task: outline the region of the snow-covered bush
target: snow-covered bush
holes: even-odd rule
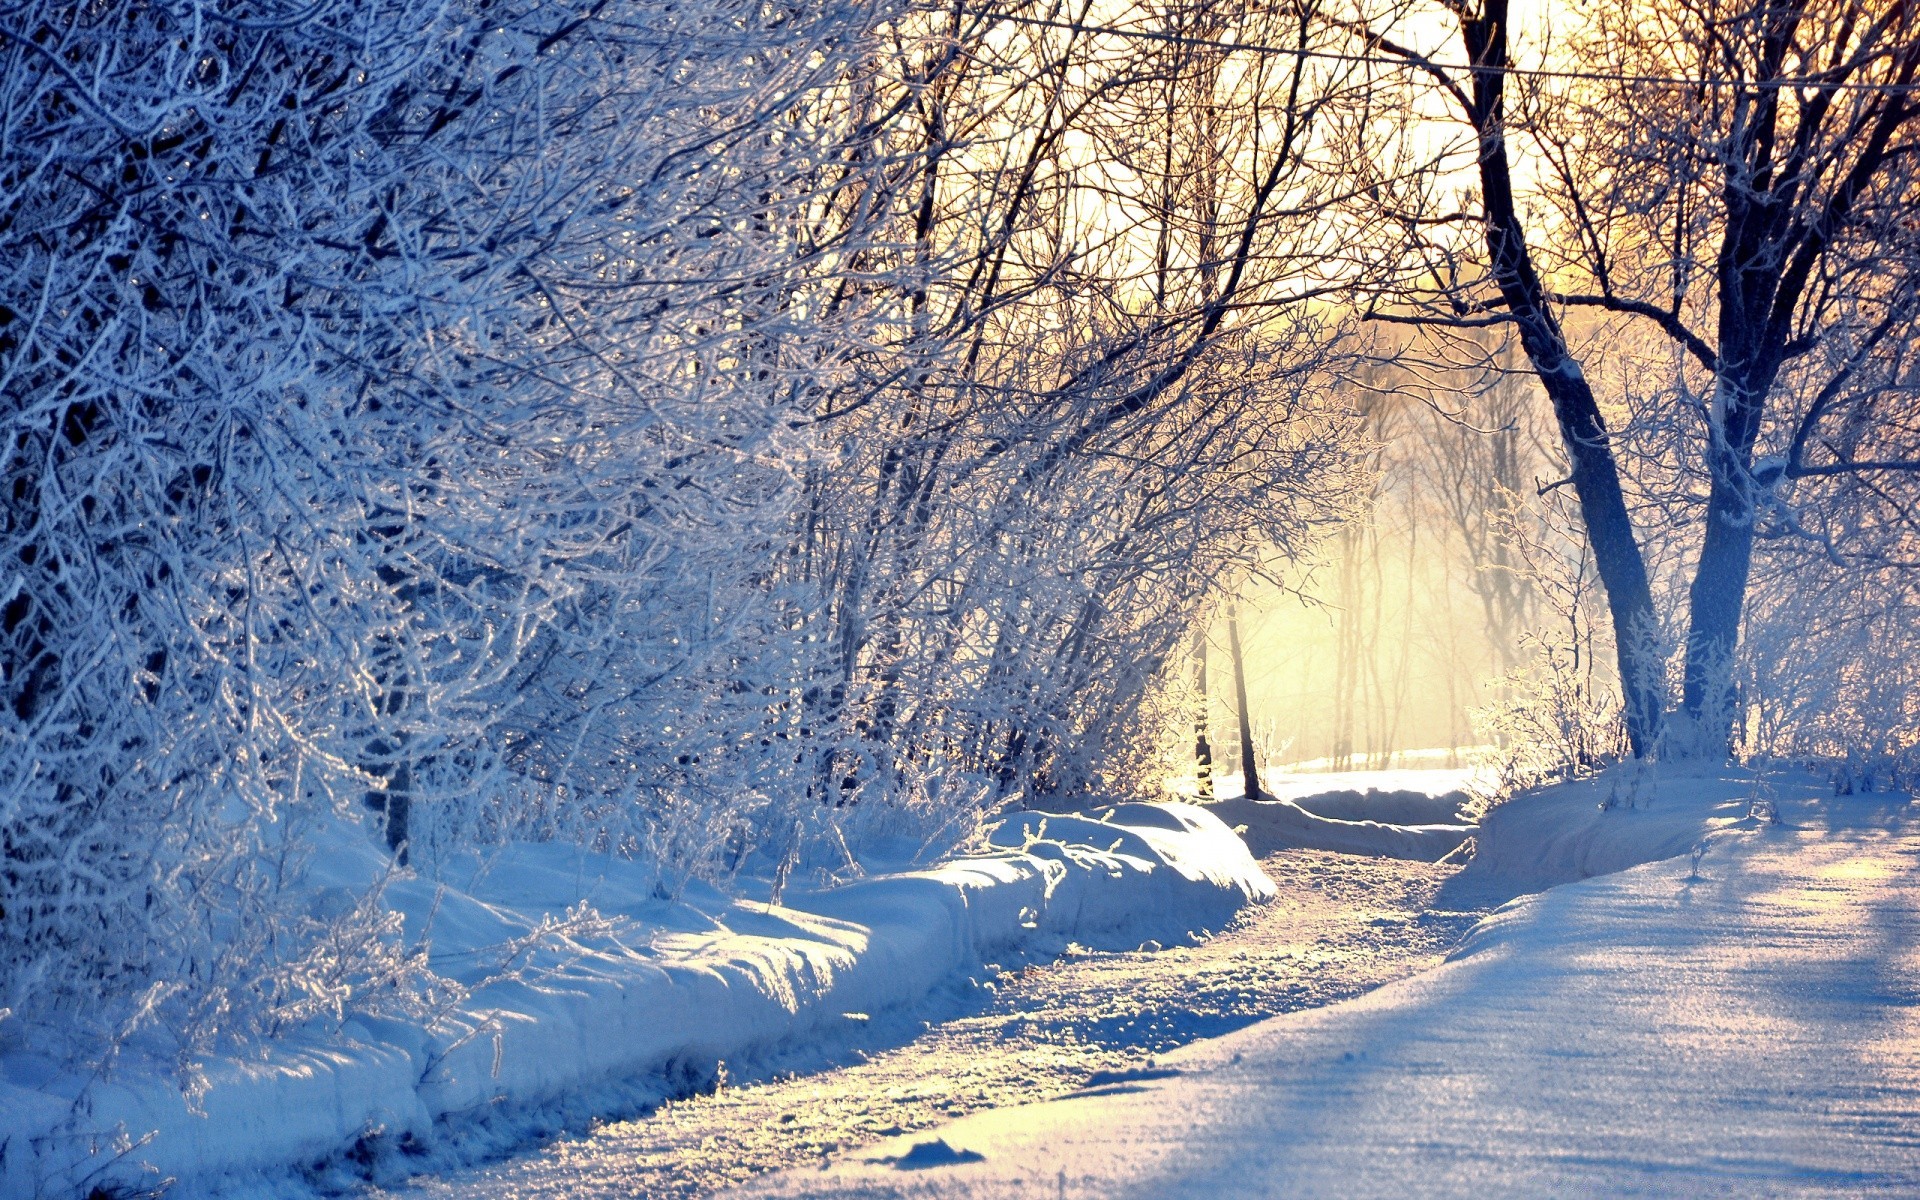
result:
[[[1767,577],[1755,589],[1736,672],[1743,708],[1736,726],[1739,751],[1748,758],[1808,760],[1826,767],[1838,792],[1920,789],[1920,650],[1911,616],[1920,600],[1908,571],[1850,569],[1815,556],[1783,555],[1768,564]]]
[[[1530,627],[1517,632],[1516,665],[1496,681],[1493,699],[1473,712],[1474,729],[1487,748],[1484,765],[1492,769],[1495,797],[1597,770],[1630,753],[1613,650],[1603,619],[1600,585],[1586,538],[1567,506],[1552,496],[1530,504],[1513,497],[1496,522],[1511,562],[1501,568],[1517,576],[1537,602],[1538,612]]]
[[[1336,330],[1317,305],[1330,180],[1313,165],[1314,113],[1346,93],[1304,59],[1290,76],[1025,25],[875,4],[771,5],[754,0],[109,0],[81,7],[34,1],[0,13],[0,1005],[0,1039],[98,1062],[146,1028],[188,1068],[206,1050],[361,1011],[432,1012],[438,987],[373,886],[351,897],[310,884],[313,848],[383,839],[399,872],[507,841],[557,839],[653,862],[659,895],[743,868],[857,870],[862,843],[952,844],[1001,796],[1120,777],[1162,661],[1216,579],[1310,535],[1343,493],[1351,461],[1321,370]],[[1177,166],[1136,132],[1148,117],[1205,136]],[[1088,201],[1149,177],[1099,250]],[[1208,125],[1225,96],[1259,97],[1234,123]],[[1100,178],[1077,156],[1104,139],[1114,165]],[[1055,65],[1037,78],[1006,69],[1027,54]]]
[[[1217,588],[1314,539],[1341,510],[1356,478],[1353,429],[1331,395],[1329,357],[1345,331],[1316,300],[1333,257],[1335,188],[1314,148],[1356,94],[1343,90],[1340,67],[1308,58],[1283,65],[1154,40],[1197,23],[1216,37],[1293,38],[1295,12],[1208,3],[1173,14],[1132,13],[1149,38],[1104,38],[979,12],[934,14],[876,76],[871,107],[913,112],[879,136],[873,158],[903,164],[890,178],[899,252],[866,260],[929,282],[894,293],[895,333],[818,418],[838,452],[812,474],[799,551],[782,565],[826,600],[804,627],[822,657],[804,706],[822,803],[891,795],[932,764],[987,779],[1003,796],[1068,793],[1138,780],[1143,718],[1172,655]]]
[[[823,243],[805,222],[842,113],[803,102],[839,86],[865,23],[857,11],[715,4],[247,0],[125,3],[12,7],[0,52],[0,483],[0,616],[0,1009],[28,1024],[64,1011],[85,1055],[130,1024],[155,1019],[188,1040],[261,1034],[304,1013],[350,1011],[405,984],[414,967],[377,904],[326,917],[300,911],[298,858],[314,827],[377,808],[402,854],[413,811],[474,803],[513,775],[542,782],[558,796],[619,802],[627,824],[659,837],[691,795],[753,789],[738,752],[778,724],[766,695],[794,676],[793,654],[763,648],[784,617],[762,582],[785,525],[798,455],[794,418],[831,379],[864,309],[808,310],[804,284],[836,263],[858,223]]]

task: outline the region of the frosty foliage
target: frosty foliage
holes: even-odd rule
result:
[[[835,398],[818,420],[834,451],[813,473],[793,577],[820,589],[825,606],[805,619],[808,639],[827,651],[807,695],[808,726],[843,732],[819,754],[819,791],[832,806],[868,793],[895,795],[932,765],[982,780],[990,796],[1078,791],[1140,780],[1142,717],[1167,681],[1166,664],[1212,590],[1257,568],[1274,547],[1298,552],[1343,508],[1357,476],[1353,429],[1329,398],[1328,355],[1342,331],[1316,301],[1333,288],[1338,232],[1326,218],[1339,192],[1323,152],[1364,106],[1336,72],[1213,51],[995,20],[978,11],[930,21],[931,36],[901,51],[865,103],[880,110],[911,105],[912,117],[887,130],[875,157],[904,165],[891,179],[904,220],[896,269],[935,280],[900,297],[894,342],[864,363],[860,390]],[[1253,40],[1316,36],[1307,8],[1200,4],[1164,18],[1177,26]]]
[[[1493,795],[1502,799],[1516,791],[1599,770],[1629,753],[1622,715],[1623,705],[1591,551],[1571,504],[1557,492],[1533,498],[1507,493],[1495,514],[1487,543],[1501,549],[1500,563],[1480,567],[1508,575],[1528,596],[1531,618],[1510,631],[1512,665],[1495,681],[1492,698],[1473,712],[1474,729],[1488,749],[1482,754],[1493,775]]]
[[[1742,761],[1795,761],[1829,773],[1838,792],[1912,789],[1920,778],[1920,676],[1916,675],[1914,539],[1896,492],[1841,476],[1780,486],[1756,550],[1754,575],[1738,648],[1717,665],[1735,681],[1721,709],[1708,714],[1706,724],[1733,729],[1732,756]],[[1506,791],[1591,772],[1625,755],[1617,674],[1609,668],[1610,640],[1599,613],[1585,539],[1558,491],[1521,498],[1497,524],[1514,560],[1508,568],[1541,603],[1535,618],[1516,640],[1524,659],[1498,682],[1496,699],[1475,714],[1477,731],[1495,747],[1492,763]],[[1635,424],[1644,501],[1650,511],[1683,511],[1689,502],[1684,457],[1660,442],[1673,434],[1648,422]],[[1700,540],[1680,521],[1644,534],[1661,612],[1680,612]],[[1664,629],[1646,640],[1665,649],[1667,662],[1653,664],[1669,706],[1669,736],[1685,737],[1677,639]],[[1899,426],[1885,425],[1871,433],[1887,456],[1911,451]],[[1622,373],[1643,367],[1623,338],[1611,366]],[[1621,389],[1636,408],[1668,399],[1636,396],[1630,387]],[[1884,403],[1910,386],[1880,382]],[[1662,753],[1686,758],[1685,745]]]
[[[1368,182],[1377,233],[1408,265],[1379,298],[1379,317],[1469,346],[1489,327],[1511,330],[1552,409],[1610,611],[1633,753],[1721,760],[1741,720],[1740,644],[1754,585],[1771,572],[1768,543],[1785,538],[1810,543],[1844,571],[1913,562],[1910,551],[1859,546],[1861,531],[1914,533],[1913,482],[1920,474],[1912,415],[1912,348],[1920,337],[1920,229],[1910,217],[1920,199],[1920,110],[1909,99],[1920,70],[1920,15],[1867,0],[1696,0],[1665,6],[1572,6],[1554,28],[1506,3],[1414,5],[1434,20],[1418,53],[1398,40],[1408,7],[1357,0],[1345,11],[1356,51],[1381,52],[1380,95],[1397,95],[1405,155],[1426,155],[1445,119],[1478,148],[1467,170],[1453,151],[1433,152],[1425,170],[1398,170],[1405,157],[1388,157]],[[1678,624],[1680,704],[1670,709],[1655,631]],[[1472,70],[1451,69],[1432,47],[1447,44]],[[1678,609],[1660,592],[1679,582]],[[1798,579],[1819,591],[1818,569]]]
[[[373,887],[348,897],[308,884],[309,854],[346,834],[391,849],[390,871],[429,871],[463,849],[555,838],[657,864],[659,895],[743,869],[859,871],[860,846],[885,838],[951,845],[1000,799],[1128,779],[1130,724],[1153,708],[1162,663],[1214,580],[1306,539],[1338,504],[1352,462],[1321,376],[1336,330],[1317,312],[1329,235],[1314,220],[1334,188],[1314,157],[1350,99],[1303,60],[1261,79],[1211,57],[901,6],[657,0],[105,0],[15,5],[0,21],[0,937],[0,1040],[101,1065],[135,1041],[177,1054],[189,1083],[197,1056],[360,1012],[430,1018],[451,996]],[[1105,176],[1074,158],[1105,145]],[[1225,95],[1262,98],[1228,117]]]
[[[1918,602],[1911,572],[1842,570],[1826,560],[1784,555],[1764,562],[1765,579],[1750,613],[1736,670],[1742,704],[1735,716],[1741,751],[1752,757],[1810,761],[1826,767],[1839,794],[1861,791],[1914,791],[1920,783],[1920,658],[1911,616]]]
[[[800,318],[802,270],[839,252],[797,227],[837,118],[798,102],[839,78],[857,13],[780,11],[754,4],[265,3],[19,5],[0,17],[0,209],[5,510],[0,517],[5,712],[0,751],[0,1004],[22,1021],[107,994],[87,1035],[149,1017],[197,1037],[258,1034],[316,1011],[360,1008],[418,971],[374,898],[327,916],[285,902],[313,824],[355,818],[368,798],[394,816],[475,802],[512,774],[569,794],[604,794],[647,816],[755,782],[728,759],[768,719],[746,646],[774,621],[761,576],[791,490],[792,413],[830,379],[862,312]]]

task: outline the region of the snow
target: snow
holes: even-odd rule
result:
[[[1502,899],[1683,854],[1724,834],[1751,826],[1749,815],[1756,805],[1811,802],[1829,790],[1824,781],[1793,771],[1777,773],[1632,763],[1601,774],[1522,794],[1488,812],[1476,834],[1473,860],[1450,885],[1450,892]]]
[[[1238,776],[1214,782],[1218,797],[1206,806],[1243,836],[1251,852],[1260,857],[1285,849],[1318,849],[1351,854],[1437,861],[1453,852],[1476,831],[1472,821],[1461,814],[1479,777],[1471,768],[1404,768],[1334,772],[1305,770],[1268,772],[1261,775],[1263,798],[1253,801],[1240,794]]]
[[[726,1084],[671,1103],[635,1096],[627,1103],[590,1108],[538,1135],[539,1146],[501,1161],[401,1179],[382,1170],[369,1200],[575,1200],[580,1197],[645,1197],[649,1200],[698,1200],[770,1171],[815,1164],[829,1148],[857,1146],[907,1130],[927,1129],[967,1112],[1052,1098],[1144,1065],[1156,1054],[1287,1011],[1329,1004],[1437,964],[1476,917],[1426,918],[1434,891],[1458,868],[1295,850],[1261,862],[1279,893],[1202,943],[1117,950],[1069,948],[1059,956],[1018,952],[964,974],[920,1002],[849,1025],[844,1038],[789,1045],[727,1062]],[[409,1159],[394,1166],[427,1173],[434,1165]]]
[[[1323,815],[1316,807],[1323,800],[1329,812],[1365,811],[1370,805],[1415,816],[1451,816],[1451,812],[1420,813],[1421,801],[1431,805],[1434,799],[1415,792],[1340,792],[1293,801],[1232,798],[1208,806],[1219,818],[1241,831],[1251,853],[1262,856],[1290,848],[1319,849],[1347,853],[1437,861],[1457,849],[1474,831],[1473,825],[1459,822],[1406,824]],[[1454,806],[1444,797],[1438,803],[1448,811]]]
[[[1444,966],[1347,1003],[1279,1018],[1161,1057],[1154,1070],[1106,1080],[1065,1100],[986,1113],[878,1146],[826,1168],[773,1176],[739,1192],[752,1197],[1136,1197],[1668,1195],[1707,1196],[1916,1195],[1920,1184],[1920,833],[1906,797],[1832,797],[1810,776],[1630,770],[1550,790],[1494,811],[1481,885],[1622,868],[1511,902],[1479,926]],[[1754,798],[1773,804],[1785,823],[1742,815]]]
[[[66,1076],[24,1051],[0,1060],[0,1197],[13,1198],[81,1190],[80,1179],[179,1180],[171,1196],[266,1186],[293,1166],[340,1156],[366,1135],[423,1146],[502,1110],[539,1105],[594,1086],[725,1058],[795,1038],[827,1039],[853,1015],[910,1003],[952,976],[1010,949],[1110,939],[1178,941],[1225,924],[1242,905],[1271,897],[1274,888],[1238,839],[1211,814],[1189,804],[1119,805],[1080,815],[1016,813],[991,831],[986,851],[928,870],[880,875],[831,889],[791,893],[785,906],[734,900],[703,891],[676,905],[653,898],[654,869],[557,845],[517,845],[488,860],[456,860],[437,881],[413,875],[389,883],[385,900],[404,915],[410,936],[430,943],[432,968],[472,989],[463,1002],[432,1024],[367,1020],[285,1036],[264,1057],[219,1059],[206,1064],[207,1089],[196,1112],[164,1072],[123,1069],[107,1082]],[[324,847],[311,878],[317,905],[378,878],[385,860],[361,839]]]
[[[1460,812],[1470,799],[1462,792],[1432,793],[1420,790],[1381,790],[1369,787],[1364,790],[1346,789],[1296,797],[1292,802],[1322,819],[1348,821],[1372,821],[1406,826],[1441,824],[1467,825],[1473,823]]]
[[[1488,791],[1494,782],[1491,773],[1477,766],[1448,766],[1443,764],[1462,755],[1460,751],[1410,751],[1393,757],[1397,765],[1334,770],[1330,759],[1260,767],[1259,776],[1262,790],[1267,798],[1294,800],[1340,792],[1410,792],[1434,798],[1453,793],[1467,794]],[[1198,778],[1188,775],[1168,779],[1167,789],[1185,798],[1198,798],[1201,803],[1243,796],[1243,779],[1235,763],[1225,763],[1216,768],[1204,797]]]
[[[1334,791],[1409,791],[1434,796],[1455,792],[1465,793],[1485,790],[1491,786],[1492,775],[1480,767],[1443,765],[1459,753],[1443,751],[1421,751],[1397,756],[1398,765],[1334,771],[1326,759],[1261,770],[1260,776],[1263,789],[1270,797],[1293,799]],[[1216,789],[1228,780],[1216,778]]]

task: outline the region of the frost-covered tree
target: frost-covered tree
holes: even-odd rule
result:
[[[869,27],[869,13],[830,6],[243,0],[219,3],[20,4],[0,15],[0,550],[4,637],[0,645],[0,1007],[25,1020],[83,998],[101,1025],[173,1004],[197,1030],[354,1001],[354,978],[403,969],[369,950],[322,970],[339,925],[279,903],[311,828],[377,804],[395,850],[512,771],[575,796],[618,799],[642,830],[727,761],[793,664],[762,650],[778,620],[762,582],[790,500],[797,424],[861,337],[858,305],[827,316],[805,296],[865,228],[856,220],[819,239],[804,217],[836,153],[846,113],[834,97]],[[362,906],[373,944],[391,919]]]
[[[1630,733],[1639,754],[1655,748],[1667,697],[1649,529],[1684,521],[1698,542],[1685,578],[1684,676],[1668,751],[1721,754],[1736,710],[1735,655],[1757,545],[1773,538],[1812,538],[1841,560],[1874,552],[1837,521],[1863,489],[1878,495],[1885,520],[1903,522],[1920,462],[1907,418],[1920,230],[1915,224],[1920,27],[1912,7],[1847,0],[1706,1],[1596,9],[1555,44],[1516,29],[1506,0],[1444,6],[1448,39],[1422,41],[1414,4],[1348,23],[1365,51],[1392,65],[1409,113],[1464,121],[1459,198],[1433,176],[1374,179],[1374,194],[1415,251],[1384,315],[1441,328],[1507,327],[1516,335],[1553,407],[1615,628]],[[1661,385],[1635,381],[1641,406],[1597,389],[1620,325],[1583,328],[1574,312],[1606,314],[1654,330],[1671,348]]]
[[[923,838],[959,837],[983,799],[1124,777],[1162,663],[1214,582],[1310,535],[1345,490],[1351,457],[1324,389],[1331,179],[1315,159],[1356,103],[1341,71],[1252,69],[1164,41],[1060,29],[1040,11],[659,0],[192,0],[26,5],[0,13],[0,602],[0,1007],[24,1028],[88,995],[86,1042],[156,1019],[197,1047],[359,1007],[405,1004],[430,980],[375,894],[342,906],[303,892],[302,858],[347,836],[382,844],[401,871],[488,840],[561,837],[659,863],[661,892],[770,852],[784,875],[812,840],[847,851],[848,821],[910,821]],[[1172,20],[1324,38],[1299,6],[1246,15],[1206,6]]]
[[[895,265],[925,281],[892,297],[897,330],[852,386],[822,403],[815,427],[840,453],[813,478],[796,574],[825,584],[830,602],[810,635],[828,651],[807,701],[808,729],[841,731],[819,762],[822,799],[892,791],[933,763],[976,776],[992,792],[1072,791],[1128,774],[1143,705],[1211,590],[1257,566],[1273,546],[1304,546],[1350,490],[1354,462],[1325,370],[1339,326],[1329,315],[1337,240],[1322,220],[1337,186],[1318,156],[1355,117],[1345,74],[1314,59],[1248,60],[1196,39],[1320,40],[1309,5],[1241,6],[1204,3],[1081,27],[1039,4],[929,11],[901,42],[864,105],[900,115],[871,153],[901,166],[887,192],[901,231]]]

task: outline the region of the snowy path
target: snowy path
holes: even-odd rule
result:
[[[1337,1002],[1433,965],[1478,914],[1428,913],[1426,909],[1451,867],[1291,850],[1264,860],[1280,896],[1207,943],[1147,953],[1081,954],[984,979],[982,986],[941,998],[937,1020],[920,1037],[920,1024],[849,1021],[853,1035],[838,1059],[765,1063],[759,1070],[782,1078],[674,1104],[644,1119],[607,1124],[585,1138],[562,1141],[531,1157],[437,1179],[423,1179],[391,1195],[416,1200],[492,1197],[693,1197],[773,1170],[803,1164],[978,1110],[1065,1095],[1100,1073],[1140,1068],[1156,1054],[1278,1014]]]
[[[1695,867],[1686,855],[1556,888],[1501,909],[1444,966],[1342,1006],[1280,1018],[1164,1057],[1158,1071],[1056,1102],[991,1112],[837,1160],[830,1170],[795,1171],[744,1189],[753,1196],[999,1200],[1016,1197],[1249,1197],[1815,1196],[1920,1195],[1920,835],[1910,807],[1872,798],[1786,803],[1787,828],[1726,827]],[[1631,813],[1608,821],[1626,830],[1641,822]]]

